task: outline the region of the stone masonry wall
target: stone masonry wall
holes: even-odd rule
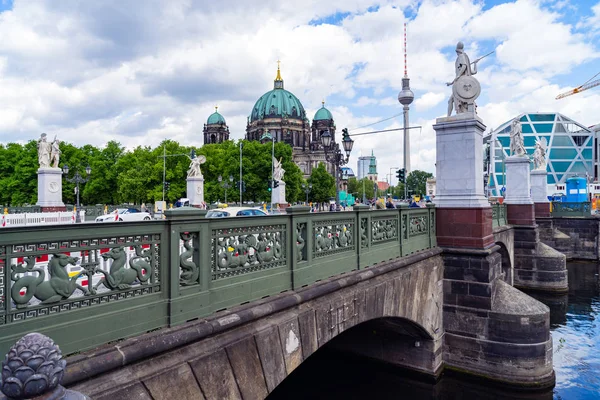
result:
[[[310,355],[339,334],[363,322],[389,317],[400,317],[423,333],[428,339],[414,366],[422,372],[435,373],[442,365],[442,345],[444,333],[442,318],[443,262],[438,248],[326,280],[298,291],[286,293],[242,307],[218,314],[206,320],[193,322],[177,327],[151,333],[68,359],[70,369],[65,378],[70,387],[98,400],[145,399],[263,399]],[[111,355],[122,358],[123,366],[84,381],[88,367],[109,361]],[[193,336],[202,331],[210,332],[206,324],[214,331],[221,329],[221,333],[209,335],[183,345],[184,335]],[[153,355],[153,349],[170,345],[172,349]],[[127,362],[137,356],[138,362]]]
[[[563,217],[551,218],[536,218],[540,233],[540,240],[545,244],[564,254],[569,259],[580,259],[599,260],[599,241],[600,219],[595,217],[586,217],[588,218],[575,217],[571,218]]]

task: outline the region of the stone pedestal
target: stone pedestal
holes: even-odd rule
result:
[[[529,170],[530,161],[527,157],[519,156],[512,156],[505,159],[506,175],[506,197],[504,202],[507,206],[507,220],[509,224],[514,225],[514,286],[522,289],[558,292],[568,291],[568,281],[565,255],[540,242],[538,227],[535,220],[535,213],[534,202],[530,194],[534,193],[542,200],[539,191],[540,181],[546,189],[546,171],[533,172]],[[536,184],[536,191],[531,187],[531,177]]]
[[[197,177],[187,177],[187,196],[190,201],[190,205],[194,207],[199,207],[204,205],[204,179],[202,175]]]
[[[534,204],[535,214],[536,217],[550,217],[550,203],[548,199],[547,184],[547,170],[534,170],[530,172],[531,180],[531,193]]]
[[[548,308],[504,282],[503,261],[500,251],[501,247],[495,244],[492,222],[492,209],[484,195],[483,162],[483,133],[486,127],[474,113],[463,113],[453,117],[439,118],[435,126],[437,155],[436,164],[436,228],[438,245],[444,248],[444,327],[445,331],[444,358],[447,368],[454,369],[511,384],[527,386],[551,386],[554,382],[551,359],[552,355],[552,344],[548,328],[549,313]],[[527,206],[534,208],[530,198]]]
[[[65,211],[66,208],[62,200],[62,170],[59,168],[51,168],[39,168],[37,172],[38,176],[38,202],[35,204],[41,206],[43,212]]]
[[[492,229],[492,212],[488,201],[484,194],[483,169],[483,151],[482,136],[486,128],[482,121],[473,113],[463,113],[453,117],[438,118],[434,127],[436,131],[436,148],[437,152],[436,167],[436,193],[435,202],[437,211],[436,224],[438,245],[445,247],[461,247],[479,249],[488,248],[494,244]]]
[[[272,189],[271,197],[271,201],[274,205],[276,204],[287,205],[285,190],[286,186],[285,182],[280,180],[281,181],[278,181],[279,186],[277,187]]]

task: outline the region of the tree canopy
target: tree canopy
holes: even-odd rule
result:
[[[411,171],[407,178],[407,185],[409,194],[416,195],[422,195],[426,194],[426,182],[428,178],[433,178],[433,174],[423,171],[419,170]]]
[[[328,173],[323,163],[319,163],[318,167],[313,169],[308,183],[312,184],[312,189],[309,195],[309,200],[316,202],[326,202],[330,200],[330,198],[334,197],[336,193],[335,186],[335,179],[332,175]]]
[[[246,190],[243,194],[243,201],[270,201],[269,182],[271,177],[272,143],[262,144],[256,141],[229,141],[219,144],[209,144],[199,148],[187,147],[171,140],[165,140],[158,147],[140,146],[128,151],[116,141],[108,142],[103,149],[88,145],[77,147],[68,143],[61,143],[61,166],[69,165],[69,178],[78,172],[85,177],[85,167],[89,165],[92,169],[88,182],[80,185],[81,204],[108,204],[152,202],[163,199],[163,165],[165,173],[165,181],[169,183],[169,190],[165,192],[165,200],[172,202],[186,195],[186,178],[190,161],[188,157],[192,151],[206,156],[206,163],[201,167],[204,178],[206,202],[224,201],[226,189],[218,181],[219,174],[229,184],[229,175],[233,177],[233,184],[227,190],[227,200],[239,201],[240,143],[242,143],[242,176]],[[37,172],[38,166],[36,141],[32,140],[24,145],[13,143],[0,146],[0,204],[16,206],[35,203],[37,199]],[[283,180],[286,184],[286,198],[290,203],[304,198],[301,187],[303,180],[302,173],[292,160],[292,148],[284,143],[275,143],[274,153],[277,159],[281,158],[285,172]],[[75,203],[75,184],[63,179],[63,202]]]

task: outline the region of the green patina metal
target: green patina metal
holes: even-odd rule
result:
[[[435,246],[435,207],[370,211],[368,207],[358,206],[351,212],[310,214],[308,207],[297,206],[286,209],[288,215],[218,219],[206,219],[204,210],[186,208],[166,211],[167,220],[112,224],[22,227],[6,229],[0,232],[0,352],[5,352],[18,338],[33,330],[52,336],[66,353],[89,349],[110,341],[137,335],[157,328],[173,326],[231,307],[285,291],[296,289],[339,274],[368,267]]]
[[[502,204],[495,204],[493,205],[492,206],[492,216],[493,228],[504,226],[508,224],[506,214],[506,205]]]
[[[573,202],[552,202],[552,209],[551,213],[552,217],[591,217],[591,202],[583,202],[579,203]]]

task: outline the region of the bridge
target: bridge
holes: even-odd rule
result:
[[[531,188],[529,174],[544,175],[545,171],[530,171],[529,158],[515,155],[507,159],[506,205],[490,205],[483,195],[482,134],[486,127],[474,113],[439,119],[435,127],[437,138],[437,194],[435,207],[374,210],[358,205],[348,212],[310,213],[308,207],[289,207],[282,216],[207,219],[203,210],[187,208],[166,211],[166,220],[124,223],[14,227],[0,233],[0,352],[6,352],[24,334],[37,331],[54,339],[68,357],[62,384],[96,399],[163,399],[170,398],[259,399],[267,396],[308,357],[326,345],[436,378],[445,368],[521,388],[547,388],[554,385],[548,308],[519,289],[561,294],[568,290],[566,258],[599,259],[599,220],[569,206],[557,207],[553,216],[543,192],[547,184]]]
[[[341,349],[436,377],[446,367],[521,386],[546,387],[554,382],[548,309],[511,285],[529,286],[517,267],[526,255],[522,251],[524,225],[510,225],[506,206],[490,206],[489,230],[493,232],[494,244],[486,250],[472,251],[437,246],[439,223],[435,206],[374,211],[358,205],[351,212],[310,214],[307,206],[288,207],[286,215],[224,219],[206,219],[203,210],[184,208],[168,211],[166,220],[115,224],[22,227],[5,230],[0,237],[0,272],[2,296],[0,336],[0,351],[6,352],[22,335],[36,330],[53,338],[69,358],[63,384],[97,399],[118,398],[264,398],[310,355],[329,342]],[[530,279],[529,287],[539,286],[539,279]]]

